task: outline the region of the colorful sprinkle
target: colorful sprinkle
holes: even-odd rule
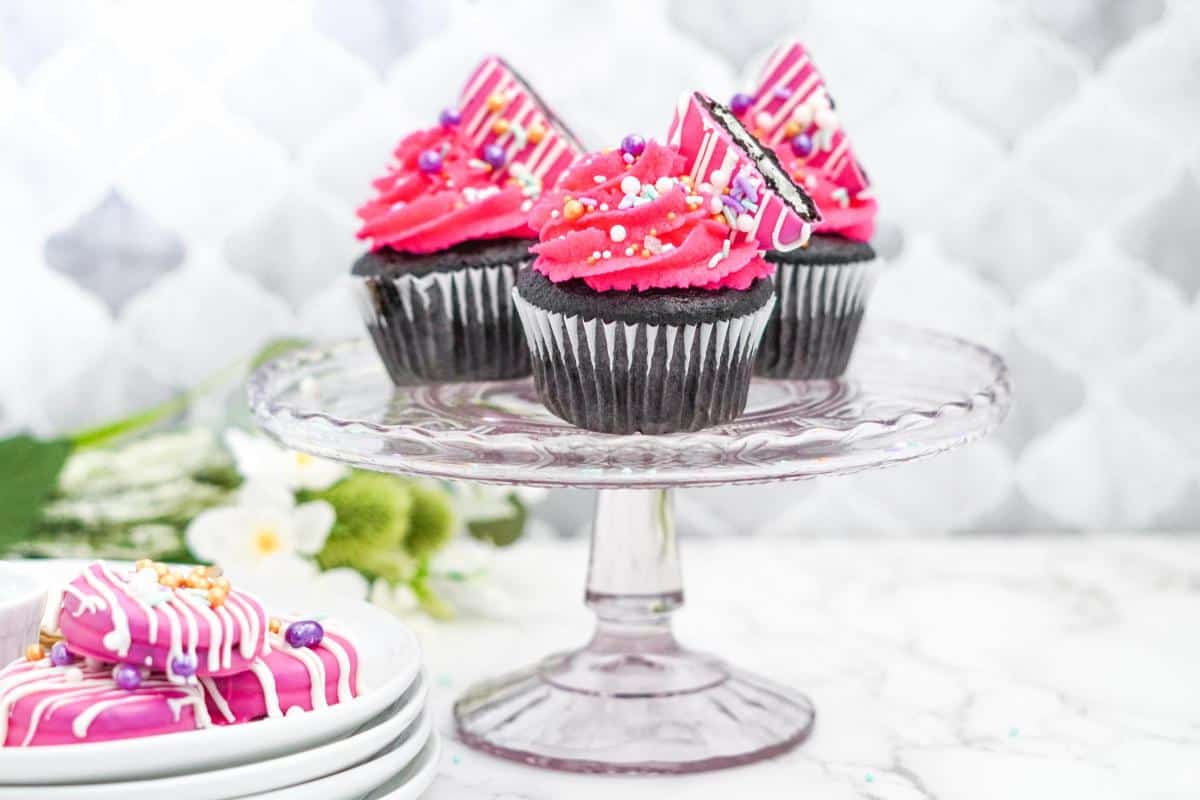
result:
[[[143,679],[141,670],[137,666],[129,664],[122,664],[115,667],[113,671],[113,679],[120,688],[126,691],[133,691],[140,687]]]
[[[801,133],[792,138],[790,145],[793,153],[798,157],[803,158],[808,156],[813,152],[814,146],[812,138],[808,133]]]
[[[493,93],[486,99],[486,107],[492,111],[498,111],[506,105],[505,97],[499,93]]]
[[[418,158],[418,167],[423,173],[432,174],[441,171],[443,163],[443,156],[438,150],[432,149],[422,151]]]
[[[574,221],[584,214],[584,206],[578,200],[569,200],[564,204],[563,211],[563,217],[569,221]]]
[[[535,123],[530,126],[526,132],[526,137],[529,142],[535,145],[542,141],[546,133],[546,128],[539,123]]]
[[[448,128],[456,126],[461,123],[461,114],[458,109],[448,107],[443,109],[439,114],[438,120],[442,126]]]
[[[185,653],[178,656],[171,661],[171,670],[174,674],[186,679],[195,675],[198,670],[198,663],[196,657],[189,653]]]
[[[45,656],[44,648],[39,644],[31,644],[26,647],[24,654],[26,660],[30,662],[34,662],[42,660]]]
[[[494,169],[499,169],[505,164],[505,153],[504,148],[497,144],[493,143],[487,145],[482,149],[481,154],[482,160]]]
[[[637,134],[628,134],[621,140],[621,150],[626,154],[635,158],[641,155],[644,151],[646,146],[646,142],[644,138]]]
[[[294,648],[309,647],[315,647],[323,641],[325,634],[323,626],[314,620],[300,620],[289,625],[283,637],[288,645]]]
[[[748,94],[739,92],[734,95],[730,101],[729,107],[735,114],[740,115],[746,112],[754,102],[754,98]]]
[[[74,658],[65,642],[60,641],[54,644],[50,651],[50,658],[51,662],[54,666],[63,667],[72,663]]]
[[[510,131],[510,124],[508,120],[501,118],[492,123],[491,129],[494,134],[501,136]]]

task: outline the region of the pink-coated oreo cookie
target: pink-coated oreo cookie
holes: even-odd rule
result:
[[[199,586],[188,586],[189,577],[157,565],[142,565],[139,569],[115,568],[96,561],[65,587],[58,620],[60,631],[74,653],[107,662],[135,665],[164,673],[169,682],[186,682],[194,676],[217,676],[242,672],[267,652],[267,618],[261,603],[251,595],[233,588],[219,578],[219,585],[206,589],[209,579],[191,580]]]
[[[734,241],[756,241],[762,249],[784,252],[802,247],[808,242],[813,225],[822,219],[815,203],[801,187],[796,186],[783,168],[774,152],[762,145],[741,123],[731,110],[698,91],[681,96],[668,132],[668,143],[686,157],[690,177],[696,184],[712,182],[714,173],[720,173],[727,184],[736,188],[739,182],[758,176],[763,184],[748,230],[738,230],[733,237]]]
[[[55,665],[49,658],[36,661],[19,660],[0,671],[0,747],[26,747],[70,744],[144,737],[208,727],[211,721],[200,686],[173,684],[160,675],[139,675],[135,688],[123,688],[115,677],[113,666],[82,661],[69,665]]]
[[[252,663],[247,671],[235,675],[201,678],[212,718],[216,724],[234,724],[267,717],[278,718],[297,710],[307,712],[324,708],[353,699],[358,693],[358,653],[353,644],[344,637],[324,630],[314,622],[306,621],[287,626],[271,636],[270,652]],[[301,631],[296,625],[307,626]]]

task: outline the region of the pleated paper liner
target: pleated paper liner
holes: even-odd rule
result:
[[[362,277],[360,296],[365,323],[391,379],[396,385],[519,378],[530,374],[529,350],[511,299],[518,271],[532,261],[527,259],[514,263],[438,271],[420,275],[377,275]]]
[[[880,259],[847,264],[813,265],[776,263],[775,285],[777,301],[766,326],[758,352],[755,373],[763,377],[785,379],[817,379],[836,378],[843,374],[850,360],[869,296],[879,269]]]
[[[643,433],[656,434],[697,430],[736,419],[745,407],[758,343],[773,306],[773,298],[753,313],[725,320],[692,324],[660,324],[613,322],[554,312],[535,306],[514,291],[514,300],[529,340],[536,388],[543,403],[556,415],[584,429],[619,434]]]

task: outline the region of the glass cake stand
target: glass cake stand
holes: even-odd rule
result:
[[[697,432],[656,436],[599,434],[578,429],[554,417],[540,405],[530,380],[394,388],[367,339],[294,352],[261,368],[249,381],[250,406],[263,429],[290,448],[371,470],[500,484],[599,488],[585,601],[598,618],[591,639],[582,648],[549,656],[526,669],[473,686],[454,706],[458,733],[466,744],[502,757],[538,766],[574,771],[684,773],[739,765],[782,753],[807,738],[816,714],[807,696],[677,643],[671,631],[670,616],[684,601],[670,490],[676,487],[758,483],[849,473],[929,456],[984,436],[1000,423],[1010,403],[1008,370],[999,356],[963,340],[909,327],[880,325],[864,330],[846,378],[834,381],[755,381],[745,414],[732,424]]]

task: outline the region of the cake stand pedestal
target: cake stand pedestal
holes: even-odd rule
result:
[[[250,406],[263,429],[291,448],[366,469],[490,483],[599,488],[585,601],[598,618],[590,641],[580,649],[549,656],[526,669],[473,686],[454,706],[458,733],[465,743],[495,755],[538,766],[582,772],[684,773],[735,766],[779,754],[804,740],[812,729],[816,712],[806,696],[677,643],[669,620],[684,598],[670,492],[675,487],[759,483],[849,473],[929,456],[984,436],[1000,423],[1009,405],[1010,389],[1006,368],[997,355],[962,340],[909,327],[877,326],[864,330],[848,375],[837,381],[755,381],[745,415],[728,425],[697,432],[655,436],[619,436],[583,431],[557,419],[539,404],[530,380],[393,388],[367,340],[295,352],[260,369],[249,382]]]

